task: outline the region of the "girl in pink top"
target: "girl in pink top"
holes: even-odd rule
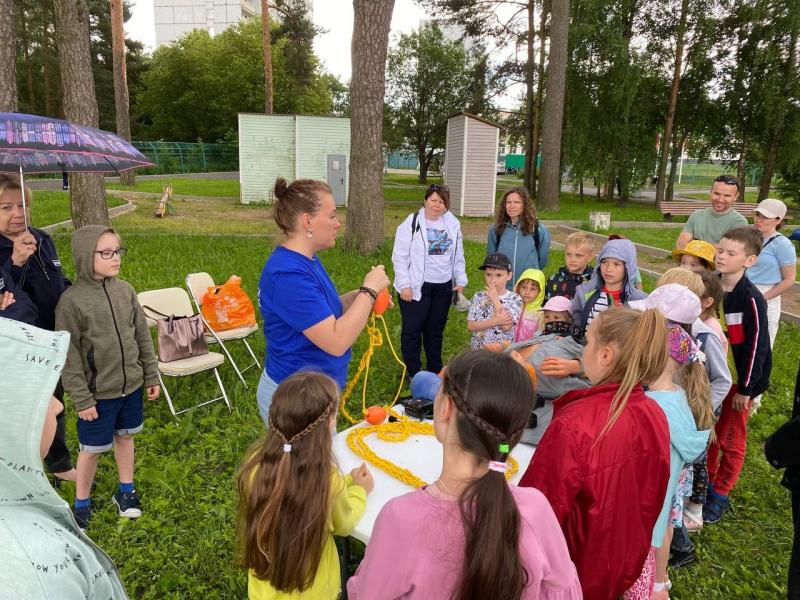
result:
[[[465,351],[448,365],[434,407],[434,431],[443,448],[442,474],[433,484],[389,501],[379,514],[365,556],[356,574],[348,581],[348,595],[353,600],[372,598],[489,598],[496,600],[538,599],[581,600],[581,588],[560,527],[545,497],[537,489],[512,486],[505,481],[506,460],[526,425],[533,406],[534,390],[526,371],[507,354],[496,354],[481,349]]]

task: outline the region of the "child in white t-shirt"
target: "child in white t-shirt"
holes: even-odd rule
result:
[[[508,257],[503,254],[489,254],[480,269],[484,271],[486,289],[475,294],[470,304],[467,323],[468,329],[473,332],[471,344],[474,349],[490,343],[512,342],[514,338],[514,328],[520,317],[523,302],[519,295],[506,289],[506,285],[512,276],[512,264]]]

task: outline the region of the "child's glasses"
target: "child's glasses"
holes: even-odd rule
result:
[[[121,258],[124,257],[127,252],[127,248],[122,247],[115,250],[109,250],[95,251],[96,254],[100,254],[103,259],[108,260],[112,259],[115,254]]]

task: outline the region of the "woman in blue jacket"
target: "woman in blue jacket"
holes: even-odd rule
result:
[[[511,259],[513,275],[507,284],[508,290],[512,289],[513,284],[526,269],[536,269],[543,270],[547,265],[551,240],[550,234],[546,227],[538,221],[535,207],[525,187],[512,187],[505,192],[497,206],[495,223],[491,225],[488,232],[487,254],[503,253]]]

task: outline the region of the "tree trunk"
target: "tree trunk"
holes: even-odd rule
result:
[[[346,245],[357,249],[364,254],[374,251],[384,243],[382,181],[383,161],[382,142],[385,87],[385,68],[388,46],[388,37],[395,0],[354,0],[354,21],[352,38],[351,115],[351,160],[349,170],[349,192],[346,229]]]
[[[22,46],[24,59],[26,78],[26,84],[28,96],[28,112],[33,114],[37,113],[36,109],[32,67],[30,53],[30,45],[27,32],[27,27],[26,16],[22,10],[20,22],[21,24],[21,38],[20,42]]]
[[[533,147],[534,100],[533,83],[534,61],[534,22],[535,0],[528,0],[527,7],[527,59],[525,67],[526,98],[525,144],[525,150],[523,180],[524,187],[533,195],[532,177]]]
[[[659,207],[664,198],[667,159],[670,152],[670,143],[674,136],[674,123],[679,91],[684,48],[684,38],[688,13],[688,0],[682,0],[680,16],[676,36],[676,47],[674,67],[668,109],[660,152],[655,197],[656,207]]]
[[[131,141],[131,133],[129,107],[129,98],[127,81],[123,8],[122,0],[110,0],[110,11],[112,34],[113,73],[117,135],[128,141]],[[120,182],[124,185],[131,186],[135,184],[135,171],[131,169],[120,173]]]
[[[265,114],[269,115],[273,114],[273,85],[272,66],[271,43],[270,21],[269,10],[269,0],[261,0],[262,22],[262,38],[265,85]]]
[[[0,111],[7,112],[16,112],[18,108],[18,95],[16,77],[16,40],[15,19],[14,0],[0,0]]]
[[[560,163],[563,119],[566,82],[569,18],[569,1],[557,1],[552,4],[551,22],[550,53],[547,70],[548,94],[544,102],[542,144],[542,164],[539,197],[541,209],[555,211],[559,210],[560,190]]]
[[[688,138],[689,133],[684,133],[681,137],[679,143],[673,145],[671,153],[671,160],[669,176],[665,192],[665,200],[672,201],[674,196],[674,184],[682,153],[682,150]]]
[[[746,152],[746,144],[747,140],[743,137],[740,148],[740,154],[737,163],[737,175],[741,188],[741,194],[737,201],[744,201],[744,193],[746,181],[745,176]]]
[[[797,63],[798,24],[800,10],[795,8],[795,15],[789,43],[788,53],[782,94],[780,100],[776,122],[773,128],[767,155],[763,167],[759,189],[758,202],[768,198],[778,153],[785,127],[785,120],[789,102],[792,94],[792,86],[796,76],[797,68]]]
[[[532,146],[531,188],[532,196],[536,198],[537,190],[537,164],[540,142],[540,135],[541,113],[544,86],[545,70],[545,57],[546,19],[547,13],[545,0],[543,0],[539,32],[540,47],[539,60],[537,70],[538,82],[533,117],[533,123]]]
[[[44,114],[48,116],[53,116],[53,110],[52,93],[51,89],[52,85],[50,68],[51,54],[50,41],[48,36],[50,4],[48,0],[42,0],[42,56],[43,76],[44,98]]]
[[[55,0],[56,34],[62,85],[63,108],[66,118],[74,123],[93,127],[98,127],[98,111],[91,62],[89,28],[89,12],[86,0]],[[88,224],[109,224],[107,207],[105,199],[105,188],[102,174],[81,173],[72,175],[70,179],[70,198],[73,224],[76,229]]]

